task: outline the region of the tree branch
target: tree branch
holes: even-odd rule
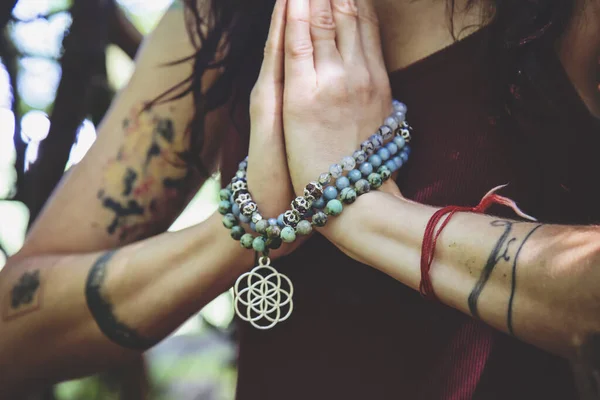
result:
[[[127,17],[120,6],[116,5],[113,0],[111,0],[111,11],[109,17],[109,41],[114,44],[120,47],[130,58],[134,59],[143,38],[143,34],[135,27]]]
[[[62,77],[58,88],[51,119],[51,126],[47,138],[40,143],[38,159],[31,168],[27,176],[27,198],[31,213],[30,226],[35,220],[49,196],[63,175],[79,126],[89,111],[90,95],[90,88],[93,78],[104,71],[105,51],[108,40],[107,24],[110,8],[110,0],[76,0],[71,10],[73,21],[70,31],[64,40],[64,54],[61,61]]]
[[[12,89],[12,95],[11,109],[14,115],[15,121],[13,136],[13,142],[16,154],[16,158],[14,166],[17,174],[15,200],[24,201],[24,189],[25,185],[24,170],[24,165],[26,146],[21,137],[20,121],[21,117],[19,109],[20,98],[17,86],[18,76],[18,52],[14,45],[8,40],[7,35],[0,35],[0,56],[2,59],[9,77],[9,82]]]

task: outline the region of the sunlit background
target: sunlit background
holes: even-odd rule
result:
[[[62,50],[62,40],[72,21],[68,10],[72,0],[20,0],[13,11],[14,20],[8,24],[8,34],[19,54],[18,65],[19,71],[17,85],[19,96],[18,109],[23,117],[17,122],[11,108],[13,92],[5,65],[0,62],[0,244],[9,256],[17,252],[23,243],[29,218],[27,208],[20,202],[9,200],[14,193],[16,180],[15,161],[16,154],[13,142],[15,124],[20,124],[22,140],[27,144],[25,170],[36,161],[39,143],[48,135],[50,124],[49,116],[61,76],[59,60]],[[149,372],[154,390],[152,399],[229,399],[233,397],[235,371],[232,366],[235,353],[231,344],[214,332],[228,327],[232,319],[231,302],[228,294],[224,294],[203,310],[201,315],[191,319],[169,339],[148,353]],[[150,32],[173,0],[118,0],[129,18],[142,33]],[[201,221],[216,209],[217,182],[211,181],[201,190],[181,216],[172,226],[171,230],[181,229]],[[58,399],[112,399],[112,391],[103,387],[101,380],[91,378],[59,385],[54,391]],[[107,53],[108,80],[113,89],[118,90],[127,82],[134,69],[133,61],[116,46],[109,46]],[[96,138],[95,125],[86,119],[80,126],[76,141],[71,150],[67,168],[80,161]],[[0,251],[0,270],[5,263],[5,255]]]

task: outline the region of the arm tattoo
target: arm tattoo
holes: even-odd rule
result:
[[[497,220],[490,223],[494,227],[504,227],[504,231],[494,247],[484,267],[481,275],[477,283],[468,298],[469,310],[474,317],[479,319],[478,304],[478,300],[494,269],[501,260],[510,261],[509,251],[510,245],[517,239],[513,237],[509,238],[514,223],[507,221]]]
[[[134,108],[129,116],[123,123],[124,135],[122,144],[115,158],[109,161],[104,170],[103,184],[97,194],[100,205],[112,215],[105,230],[111,236],[116,235],[120,241],[138,240],[151,235],[161,223],[169,222],[170,215],[181,208],[192,186],[193,172],[191,167],[181,160],[179,155],[187,150],[187,140],[186,135],[177,136],[174,123],[170,118],[158,115],[150,110]]]
[[[514,336],[513,323],[513,307],[516,288],[516,272],[518,264],[518,258],[525,244],[536,231],[544,225],[538,225],[531,229],[524,238],[520,242],[514,256],[510,246],[519,241],[513,232],[513,226],[519,222],[513,222],[502,220],[496,220],[489,223],[493,227],[502,227],[504,230],[491,252],[481,274],[479,279],[468,298],[468,304],[470,312],[474,317],[479,319],[478,302],[480,296],[491,276],[496,266],[501,262],[512,262],[511,294],[510,294],[507,315],[507,320],[508,332]]]
[[[514,299],[516,288],[516,278],[517,262],[521,251],[525,244],[529,239],[542,225],[537,225],[526,235],[524,239],[521,243],[516,253],[513,261],[512,272],[511,291],[509,299],[508,309],[507,316],[507,323],[508,331],[511,335],[515,336],[514,332],[513,323],[513,307]]]
[[[110,340],[123,347],[138,350],[145,350],[155,345],[159,341],[142,337],[139,333],[121,321],[115,316],[112,303],[102,292],[106,274],[107,266],[117,250],[113,250],[105,253],[99,257],[90,270],[87,280],[85,290],[86,299],[88,307],[99,328]]]
[[[4,306],[3,319],[8,320],[36,311],[41,307],[40,272],[39,270],[34,270],[32,271],[24,272],[12,288],[6,300],[6,304]]]

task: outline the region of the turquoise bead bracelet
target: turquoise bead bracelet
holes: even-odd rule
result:
[[[383,166],[381,158],[387,160],[395,155],[410,139],[410,128],[404,119],[400,121],[394,116],[400,111],[406,113],[406,107],[399,102],[399,111],[394,105],[394,113],[385,121],[395,127],[395,131],[387,125],[382,126],[377,133],[361,144],[361,150],[355,152],[354,157],[344,157],[341,164],[332,165],[329,172],[321,175],[318,182],[312,182],[304,189],[304,196],[297,197],[292,203],[292,210],[285,211],[276,221],[280,229],[272,228],[274,219],[265,220],[260,214],[248,191],[246,180],[247,158],[239,164],[239,168],[230,185],[222,191],[218,211],[225,215],[223,224],[232,230],[231,235],[235,240],[240,240],[242,247],[262,252],[279,248],[283,242],[292,243],[298,235],[307,235],[311,233],[313,225],[321,228],[327,221],[327,216],[337,216],[343,211],[343,204],[352,204],[358,196],[380,187],[408,158],[408,153],[403,157],[397,157],[396,162],[390,160]],[[233,223],[231,215],[247,223],[258,233],[262,235],[262,239],[255,238],[237,223]],[[323,214],[319,214],[308,223],[307,215],[320,213],[319,209],[323,209]],[[384,147],[385,139],[389,139],[390,133],[397,136]],[[323,184],[331,183],[335,177],[336,187],[328,186],[323,190]],[[343,175],[343,171],[348,169],[352,181]],[[313,203],[318,207],[311,211]],[[328,202],[322,201],[324,195]],[[360,170],[352,169],[360,166]],[[368,160],[365,154],[370,154]],[[394,119],[395,124],[389,122]],[[328,196],[328,192],[335,194]],[[249,237],[253,237],[252,244]]]
[[[317,180],[308,184],[304,189],[303,194],[292,201],[290,209],[275,218],[266,219],[259,213],[258,206],[253,200],[248,188],[246,176],[248,157],[239,164],[238,170],[228,185],[219,192],[218,210],[223,216],[223,225],[230,230],[231,237],[239,242],[242,247],[262,254],[258,265],[251,271],[239,277],[234,286],[235,310],[238,316],[259,329],[268,329],[288,318],[293,310],[293,287],[289,279],[270,266],[269,252],[278,248],[284,243],[292,243],[300,236],[310,235],[314,227],[324,227],[329,218],[340,215],[346,205],[352,204],[357,198],[373,189],[377,189],[408,161],[410,153],[411,128],[405,120],[407,109],[404,104],[394,100],[393,111],[376,133],[360,144],[360,148],[351,155],[343,158],[340,163],[331,165],[328,172],[321,174]],[[242,223],[247,223],[258,236],[246,231]],[[288,311],[281,312],[286,306]],[[245,281],[245,287],[240,286]]]

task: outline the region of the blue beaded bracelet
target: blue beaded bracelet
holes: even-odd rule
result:
[[[392,174],[406,163],[410,154],[410,149],[406,144],[410,142],[412,129],[405,120],[407,109],[403,103],[393,101],[393,111],[376,133],[363,142],[353,155],[344,157],[339,164],[331,165],[328,172],[321,174],[316,182],[311,182],[304,188],[303,195],[295,198],[291,204],[291,209],[274,218],[265,219],[258,211],[258,205],[253,201],[248,188],[246,177],[248,157],[239,164],[238,169],[230,184],[219,192],[218,210],[223,216],[223,225],[231,231],[231,238],[240,241],[242,248],[251,249],[262,254],[257,267],[238,278],[234,287],[235,307],[238,316],[259,329],[267,329],[288,318],[293,308],[292,298],[293,288],[290,280],[270,266],[269,251],[279,248],[283,242],[293,243],[299,235],[309,235],[315,227],[325,226],[330,216],[337,216],[341,214],[345,205],[352,204],[359,196],[379,188]],[[246,232],[240,223],[247,223],[258,236]],[[248,286],[240,290],[240,283],[245,280]],[[288,291],[280,285],[287,281]],[[287,312],[282,313],[282,306],[288,306]],[[267,275],[261,274],[265,270]]]
[[[232,224],[229,215],[224,224],[232,230],[231,236],[241,242],[242,247],[256,249],[266,246],[266,250],[279,248],[283,242],[292,243],[298,234],[303,235],[309,234],[312,230],[307,223],[303,223],[299,232],[296,228],[301,221],[306,220],[313,216],[308,214],[311,210],[312,203],[315,203],[313,209],[323,209],[326,215],[338,216],[343,208],[342,203],[351,204],[358,196],[381,186],[408,158],[409,150],[405,137],[410,138],[410,133],[401,134],[400,130],[407,126],[404,120],[397,131],[398,135],[383,147],[383,142],[372,148],[378,153],[371,155],[367,161],[351,162],[346,156],[342,161],[345,169],[358,166],[360,170],[354,169],[348,172],[348,177],[341,175],[335,181],[335,186],[327,186],[324,190],[319,183],[311,182],[305,189],[304,197],[297,197],[292,203],[292,209],[267,222],[259,222],[264,219],[258,212],[257,206],[252,200],[247,188],[246,180],[247,158],[239,164],[239,169],[229,186],[223,190],[220,196],[219,211],[223,214],[232,214],[244,223],[249,223],[252,229],[263,236],[263,240],[256,240],[256,245],[251,244],[248,236],[239,224]],[[338,165],[333,165],[329,173],[320,175],[323,181],[332,182],[332,171],[339,172]],[[310,225],[323,226],[328,219],[319,213]],[[281,229],[271,228],[267,234],[267,227],[278,225]],[[240,239],[246,234],[245,240]],[[400,155],[395,155],[401,150]]]
[[[360,164],[360,171],[355,169],[348,172],[352,182],[348,177],[342,176],[336,179],[335,186],[327,186],[324,190],[319,183],[310,183],[305,189],[305,197],[297,197],[292,203],[292,209],[281,215],[272,223],[260,223],[258,232],[255,227],[263,218],[258,212],[257,206],[252,201],[245,185],[247,162],[243,161],[231,185],[222,191],[219,212],[226,214],[231,213],[242,222],[248,223],[259,233],[266,235],[266,228],[270,225],[277,225],[283,230],[279,231],[281,242],[272,237],[266,237],[267,248],[278,249],[282,242],[293,242],[297,233],[302,235],[310,233],[305,224],[302,224],[302,232],[295,232],[296,225],[305,218],[313,203],[317,202],[313,208],[325,209],[329,201],[339,199],[340,203],[333,202],[329,207],[331,215],[340,215],[336,211],[341,203],[350,204],[360,195],[368,192],[371,188],[377,189],[390,177],[392,173],[402,166],[408,155],[404,137],[398,136],[384,148],[380,148],[399,162],[389,161],[382,166],[379,157],[374,153],[369,160]],[[232,231],[232,238],[240,240],[241,227]],[[405,147],[405,157],[396,156],[401,147]],[[320,216],[313,225],[322,226],[324,219]],[[236,187],[238,196],[234,197],[231,187]],[[240,205],[246,208],[246,214],[241,213]],[[294,228],[294,234],[288,229],[286,227]],[[250,246],[242,243],[242,247],[251,248]],[[376,173],[374,167],[379,167]],[[241,204],[236,203],[236,198]]]

